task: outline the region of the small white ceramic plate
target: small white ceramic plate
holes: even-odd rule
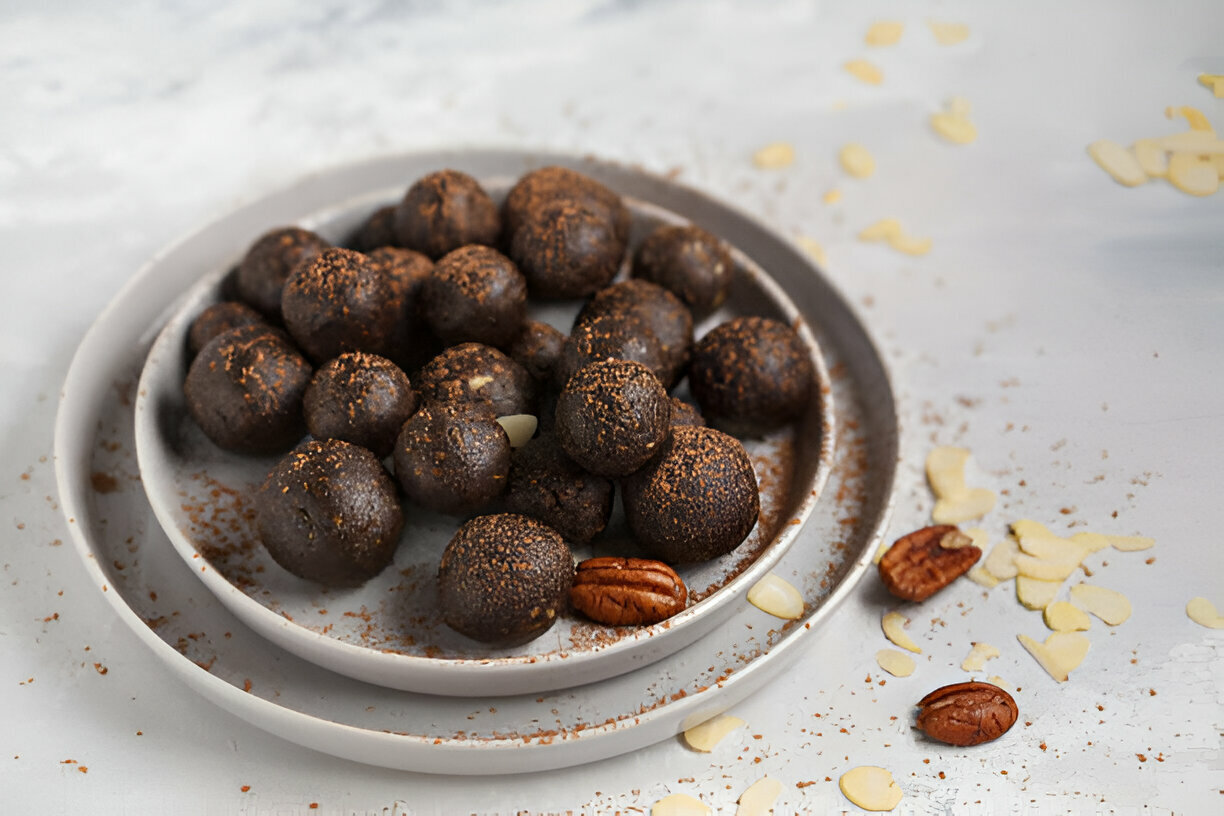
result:
[[[187,366],[186,336],[191,323],[205,306],[220,300],[223,278],[240,257],[241,232],[254,237],[279,223],[252,223],[208,235],[222,261],[192,285],[152,347],[139,383],[136,405],[136,441],[143,483],[153,509],[174,546],[208,588],[242,621],[265,637],[305,659],[345,675],[389,688],[458,696],[510,695],[576,686],[632,670],[687,646],[726,618],[749,587],[772,568],[795,539],[816,503],[828,474],[833,451],[833,405],[827,368],[811,332],[790,298],[749,256],[735,248],[736,271],[728,304],[696,326],[696,336],[737,314],[772,316],[798,328],[818,375],[813,399],[796,424],[757,440],[744,439],[761,487],[762,512],[758,524],[738,548],[721,558],[677,568],[697,601],[670,620],[651,626],[609,628],[570,611],[539,639],[512,649],[491,649],[449,630],[437,610],[435,578],[440,555],[460,521],[407,506],[405,529],[393,565],[358,589],[336,591],[295,577],[279,567],[257,541],[251,499],[279,457],[250,457],[225,452],[211,443],[187,415],[182,388]],[[339,244],[377,207],[399,199],[407,185],[397,178],[394,185],[352,195],[336,187],[339,202],[298,221]],[[661,223],[687,220],[659,206],[625,195],[633,214],[630,249]],[[592,545],[575,549],[577,559],[601,555],[640,555],[618,517]],[[521,158],[511,156],[503,165],[478,177],[498,200],[514,182]],[[532,315],[567,332],[580,303],[532,305]]]

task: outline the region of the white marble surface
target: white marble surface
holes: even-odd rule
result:
[[[729,815],[740,792],[766,772],[784,783],[777,812],[854,813],[835,785],[844,769],[865,763],[889,767],[908,795],[898,813],[1213,813],[1224,807],[1224,636],[1188,622],[1184,601],[1203,594],[1224,608],[1223,518],[1215,479],[1224,450],[1224,195],[1194,200],[1159,182],[1131,190],[1112,183],[1083,152],[1098,137],[1127,141],[1182,129],[1163,118],[1166,105],[1193,104],[1224,129],[1224,104],[1194,81],[1200,71],[1222,72],[1220,3],[1030,3],[1006,13],[967,3],[701,3],[360,3],[7,3],[0,12],[0,269],[7,296],[0,346],[3,379],[0,520],[6,526],[0,598],[0,804],[13,813],[268,813],[643,812],[666,792],[689,792]],[[528,146],[590,153],[668,173],[826,246],[829,273],[879,339],[901,401],[903,454],[894,534],[922,525],[932,507],[920,466],[933,442],[972,448],[979,481],[1005,494],[985,524],[996,536],[1015,518],[1158,539],[1150,554],[1109,554],[1094,580],[1130,595],[1135,617],[1107,633],[1098,621],[1089,657],[1067,684],[1055,685],[1014,641],[1016,632],[1042,636],[1042,623],[1006,595],[958,585],[910,613],[923,652],[915,676],[870,684],[884,600],[867,582],[792,670],[733,711],[749,723],[710,754],[694,754],[676,740],[594,765],[519,777],[435,777],[368,768],[293,746],[218,710],[180,685],[112,614],[69,548],[55,497],[51,432],[59,385],[83,332],[133,271],[170,240],[245,201],[336,163],[415,148],[466,145]],[[959,751],[922,741],[909,726],[913,703],[932,687],[957,679],[971,640],[988,640],[1004,652],[988,669],[1016,685],[1023,721],[1000,743]],[[981,139],[967,148],[942,144],[925,125],[928,115],[957,93],[971,100]],[[935,240],[931,254],[915,260],[854,239],[858,229],[886,215]],[[873,150],[879,170],[865,182],[846,178],[835,161],[838,147],[854,140]],[[797,163],[779,172],[754,168],[752,151],[778,139],[795,144]],[[873,19],[908,23],[898,46],[868,50],[861,37]],[[968,22],[973,35],[959,46],[937,47],[924,19]],[[854,56],[873,58],[887,75],[882,87],[863,86],[838,68]],[[845,193],[837,206],[820,199],[833,186]]]

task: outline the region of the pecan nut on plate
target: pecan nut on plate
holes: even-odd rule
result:
[[[570,595],[574,607],[595,621],[611,625],[637,625],[658,623],[684,610],[687,604],[687,589],[678,574],[663,562],[646,559],[614,557],[599,557],[586,560],[578,564]]]

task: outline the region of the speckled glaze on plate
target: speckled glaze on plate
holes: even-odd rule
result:
[[[834,411],[827,369],[812,334],[783,289],[744,252],[732,249],[736,267],[728,303],[694,327],[697,336],[734,315],[765,315],[797,327],[817,374],[811,402],[796,423],[757,439],[743,439],[755,468],[763,505],[758,524],[741,545],[721,558],[676,567],[691,593],[689,608],[666,621],[651,626],[613,627],[596,624],[571,610],[540,638],[511,649],[493,649],[459,635],[443,623],[437,607],[436,576],[440,555],[462,520],[406,506],[405,527],[393,565],[357,589],[335,590],[296,578],[274,562],[257,540],[251,499],[280,456],[242,456],[217,449],[187,415],[182,386],[189,360],[184,352],[190,322],[209,304],[221,299],[222,279],[240,258],[231,251],[246,234],[248,242],[281,222],[244,224],[240,231],[215,230],[216,267],[193,286],[154,343],[139,381],[136,402],[136,443],[143,483],[154,511],[178,552],[209,589],[248,626],[298,656],[355,679],[403,690],[462,696],[532,693],[593,682],[642,666],[688,645],[730,614],[737,598],[770,569],[795,539],[821,495],[833,453]],[[350,195],[295,222],[339,244],[375,209],[400,197],[404,185]],[[574,548],[576,559],[605,555],[641,555],[619,515],[591,545]],[[632,214],[631,249],[662,222],[683,222],[683,216],[626,194]],[[531,304],[531,315],[567,332],[582,301]],[[518,176],[505,167],[477,177],[498,200]]]
[[[168,249],[124,288],[83,339],[64,386],[56,427],[56,465],[62,506],[86,570],[122,619],[187,686],[234,714],[287,740],[354,761],[423,772],[484,774],[543,770],[592,761],[651,744],[734,705],[791,665],[810,630],[823,622],[867,569],[889,513],[897,451],[896,412],[886,373],[868,335],[845,303],[798,250],[749,218],[696,192],[638,172],[567,156],[478,151],[393,156],[315,176],[225,217],[218,225],[294,220],[335,201],[338,182],[352,193],[384,187],[386,178],[411,179],[445,164],[487,173],[513,165],[518,173],[548,163],[567,164],[711,227],[770,269],[808,322],[825,355],[840,419],[828,490],[793,545],[772,570],[798,586],[808,606],[803,619],[783,624],[736,598],[729,617],[684,649],[620,675],[577,688],[480,700],[409,693],[352,680],[281,650],[240,623],[193,575],[168,542],[141,488],[133,437],[135,383],[157,328],[175,311],[183,290],[213,266],[215,249],[201,232]]]

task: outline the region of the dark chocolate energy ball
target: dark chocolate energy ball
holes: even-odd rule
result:
[[[553,299],[585,297],[607,285],[618,272],[625,253],[625,242],[618,236],[613,222],[598,212],[572,199],[557,199],[543,204],[528,213],[521,225],[515,231],[508,250],[525,277],[529,288],[534,296]]]
[[[504,647],[522,644],[539,636],[549,629],[565,607],[574,573],[573,557],[561,536],[547,525],[522,515],[508,513],[475,517],[461,527],[444,550],[438,570],[439,603],[443,618],[450,627],[468,637],[492,645]]]
[[[423,292],[425,282],[432,275],[434,264],[427,256],[413,250],[385,246],[370,251],[369,257],[391,284],[396,319],[385,355],[406,371],[415,371],[441,349],[441,345],[432,332],[424,315]]]
[[[547,323],[530,319],[525,322],[519,335],[507,348],[506,353],[514,360],[524,367],[533,380],[542,385],[550,383],[553,378],[553,372],[562,354],[566,340],[566,335]]]
[[[319,439],[337,438],[367,448],[381,459],[392,452],[396,438],[403,424],[417,408],[418,398],[405,373],[391,361],[380,356],[361,352],[351,352],[333,359],[316,372],[305,392],[303,405],[306,424],[312,436]]]
[[[692,393],[707,418],[736,431],[758,433],[777,427],[799,416],[813,396],[814,367],[806,347],[792,327],[774,319],[759,317],[736,317],[708,332],[695,346],[689,372],[689,382]]]
[[[427,401],[403,426],[396,442],[394,457],[396,475],[407,497],[428,510],[458,515],[475,511],[501,494],[506,487],[511,453],[508,437],[487,403],[479,402],[440,403]]]
[[[693,316],[687,306],[676,296],[661,286],[642,279],[629,279],[611,285],[597,292],[582,308],[575,320],[577,325],[600,316],[611,315],[629,316],[638,319],[655,335],[661,345],[667,366],[661,379],[666,387],[670,388],[680,379],[687,364],[693,340]]]
[[[579,544],[588,542],[607,526],[613,503],[613,485],[610,480],[587,472],[565,455],[553,434],[544,434],[533,439],[512,454],[508,488],[504,497],[505,510],[530,516],[551,526],[569,542]]]
[[[272,229],[256,240],[238,266],[235,282],[238,296],[245,302],[272,319],[279,320],[281,315],[282,290],[287,279],[299,264],[310,259],[331,245],[313,232],[295,227]]]
[[[260,313],[245,304],[234,301],[225,301],[207,306],[190,325],[188,336],[188,345],[190,353],[194,356],[212,339],[225,331],[242,326],[262,324],[266,322]]]
[[[714,429],[702,427],[675,427],[660,455],[622,482],[622,498],[628,523],[636,539],[655,557],[670,563],[685,563],[712,559],[731,551],[745,539],[756,523],[760,509],[758,488],[751,460],[740,442],[735,438]]]
[[[630,361],[610,360],[590,364],[572,376],[558,398],[555,419],[557,437],[564,451],[582,467],[595,474],[616,478],[632,473],[658,452],[670,433],[670,398],[656,376],[642,364]]]
[[[603,315],[580,323],[573,328],[555,368],[555,385],[561,389],[574,373],[590,363],[611,359],[630,360],[642,363],[661,379],[667,375],[668,369],[661,345],[651,330],[635,317],[628,315]]]
[[[398,246],[398,240],[395,233],[395,205],[388,205],[375,210],[350,237],[346,242],[346,246],[360,252],[368,253],[380,248]]]
[[[523,275],[511,260],[496,250],[486,246],[470,245],[452,251],[438,261],[431,276],[424,284],[422,293],[425,315],[435,334],[446,343],[477,342],[495,346],[507,345],[516,338],[526,317],[527,285]]]
[[[210,440],[224,449],[242,453],[268,453],[287,449],[306,434],[301,410],[303,396],[312,373],[310,365],[282,332],[269,326],[257,324],[228,330],[210,340],[191,363],[183,385],[188,412]]]
[[[403,527],[403,516],[393,482],[374,455],[366,449],[339,440],[310,441],[283,458],[269,474],[254,503],[258,536],[274,561],[296,576],[330,586],[357,586],[376,575],[392,561]]]
[[[666,225],[658,228],[645,239],[635,254],[632,271],[634,276],[659,284],[678,296],[695,313],[703,315],[713,311],[726,300],[734,271],[734,265],[730,252],[723,242],[707,231],[694,225]]]
[[[425,399],[435,401],[479,401],[488,403],[496,416],[533,413],[537,390],[536,383],[522,366],[495,348],[478,343],[464,343],[447,349],[435,357],[421,369],[417,377],[417,388]]]
[[[607,187],[582,173],[559,166],[547,166],[523,175],[508,193],[502,207],[503,239],[507,245],[512,242],[515,233],[532,212],[540,208],[543,204],[561,199],[577,202],[612,224],[617,238],[623,243],[628,240],[631,215],[620,196]]]
[[[487,193],[475,179],[460,171],[448,169],[429,174],[414,183],[396,208],[394,218],[395,233],[401,246],[419,251],[435,259],[468,244],[495,245],[500,231],[500,220],[497,207]]]

